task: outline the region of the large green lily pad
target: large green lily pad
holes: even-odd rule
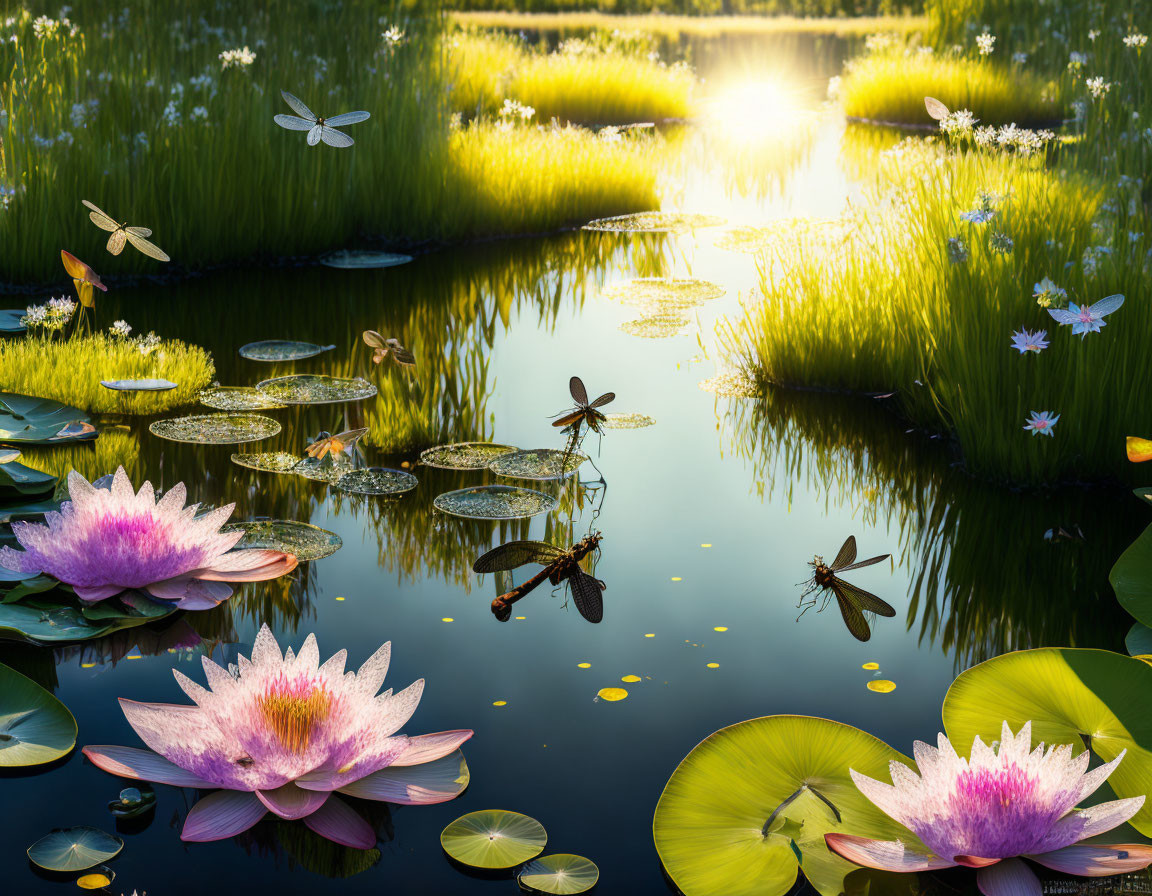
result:
[[[281,430],[280,423],[269,417],[245,413],[219,413],[204,415],[195,415],[154,421],[149,427],[150,432],[157,437],[172,441],[199,444],[236,444],[262,440],[277,435]]]
[[[253,520],[229,523],[221,531],[243,531],[245,536],[236,544],[236,549],[259,549],[279,551],[294,555],[301,563],[325,558],[333,554],[342,547],[343,542],[339,535],[314,525],[298,521],[286,520]]]
[[[77,734],[77,724],[71,713],[55,696],[35,682],[5,665],[0,664],[0,767],[22,767],[47,763],[66,755],[74,748]]]
[[[43,596],[32,595],[15,602],[0,603],[0,639],[19,640],[37,644],[46,644],[89,640],[159,620],[176,612],[175,605],[133,596],[119,596],[87,606],[57,586],[57,590]],[[8,592],[4,598],[8,600],[12,593]]]
[[[90,424],[88,416],[81,410],[52,400],[11,393],[0,393],[0,443],[24,445],[54,445],[66,442],[96,439],[98,433]]]
[[[1119,798],[1152,793],[1152,667],[1137,659],[1098,649],[1044,648],[1006,654],[970,668],[957,677],[946,695],[942,715],[948,737],[962,755],[978,734],[987,744],[999,738],[1003,720],[1015,731],[1031,720],[1033,743],[1072,744],[1075,754],[1084,750],[1085,739],[1094,753],[1107,762],[1126,749],[1128,753],[1107,781]],[[1146,804],[1130,823],[1145,835],[1152,835],[1152,806]]]
[[[273,401],[259,392],[253,386],[221,386],[217,384],[203,390],[197,395],[202,405],[218,410],[229,411],[251,411],[283,408],[287,406]]]
[[[546,830],[538,821],[526,815],[506,810],[480,810],[462,816],[447,826],[441,834],[441,844],[449,856],[467,866],[488,869],[510,868],[532,859],[542,852],[547,842]]]
[[[479,442],[465,442],[437,446],[424,450],[420,455],[419,460],[422,465],[436,468],[460,470],[485,470],[493,460],[502,455],[514,452],[518,450],[515,446],[495,443]]]
[[[917,839],[862,795],[850,778],[849,769],[887,782],[889,761],[896,760],[914,768],[912,761],[873,736],[851,726],[819,718],[780,715],[754,719],[725,728],[709,736],[682,761],[669,780],[657,805],[653,825],[654,842],[665,869],[684,896],[781,896],[794,885],[800,867],[813,887],[825,896],[837,896],[845,890],[844,877],[861,869],[829,851],[823,835],[833,831],[887,840],[902,839],[909,848],[924,849]]]
[[[1132,616],[1145,625],[1152,625],[1152,526],[1148,526],[1141,534],[1121,555],[1110,572],[1109,579],[1120,603]]]
[[[0,464],[0,499],[20,498],[25,499],[49,496],[54,493],[57,481],[55,477],[15,461]]]
[[[50,871],[72,873],[83,871],[105,862],[116,856],[123,847],[123,841],[118,838],[99,829],[85,826],[54,830],[28,848],[27,855],[33,863]]]
[[[433,502],[434,507],[444,513],[455,516],[473,519],[496,520],[525,518],[554,510],[558,505],[557,499],[547,494],[533,490],[510,486],[489,485],[470,487],[445,493],[436,497]]]

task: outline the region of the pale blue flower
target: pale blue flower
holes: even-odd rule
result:
[[[1053,429],[1056,423],[1059,419],[1060,415],[1047,411],[1037,412],[1032,410],[1030,418],[1026,422],[1024,429],[1031,432],[1033,436],[1040,435],[1046,435],[1050,437],[1054,435]]]
[[[1016,349],[1022,354],[1029,352],[1038,353],[1049,346],[1046,329],[1033,332],[1026,329],[1022,329],[1012,335],[1012,347]]]
[[[1072,325],[1072,334],[1084,336],[1090,332],[1099,332],[1106,324],[1102,318],[1120,308],[1124,301],[1124,295],[1116,294],[1102,299],[1091,306],[1069,303],[1068,309],[1047,309],[1049,314],[1061,325]]]

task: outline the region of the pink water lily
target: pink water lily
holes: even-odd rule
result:
[[[187,494],[183,483],[175,484],[157,502],[152,484],[146,481],[137,494],[122,466],[113,476],[110,488],[97,488],[75,470],[68,475],[69,500],[58,511],[45,514],[46,523],[13,522],[11,528],[23,551],[7,547],[0,549],[0,566],[31,575],[46,574],[72,587],[81,601],[96,602],[136,588],[155,598],[175,602],[180,609],[206,609],[216,606],[233,594],[229,582],[260,581],[279,577],[297,567],[295,556],[271,550],[232,550],[245,533],[220,531],[235,506],[230,504],[197,516],[198,503],[184,507]]]
[[[902,841],[883,841],[832,832],[825,837],[829,849],[855,864],[882,870],[910,872],[933,870],[961,865],[977,869],[977,884],[984,896],[1041,896],[1041,883],[1022,857],[1066,874],[1095,877],[1132,872],[1152,865],[1152,846],[1134,844],[1088,845],[1079,841],[1105,833],[1132,818],[1144,804],[1144,796],[1110,801],[1083,810],[1074,807],[1097,790],[1125,755],[1088,772],[1089,752],[1073,757],[1070,745],[1031,748],[1031,722],[1013,735],[1005,721],[998,749],[986,745],[976,736],[969,760],[959,757],[945,735],[939,734],[938,749],[917,741],[913,748],[920,776],[901,763],[890,762],[891,786],[851,771],[852,778],[860,791],[889,816],[910,829],[932,852],[908,850]]]
[[[377,696],[390,660],[390,642],[383,645],[355,672],[345,672],[346,651],[341,650],[321,665],[315,635],[309,634],[297,655],[289,648],[284,654],[266,624],[254,640],[251,661],[241,656],[236,667],[228,672],[207,657],[202,658],[209,689],[203,688],[174,669],[175,680],[196,705],[153,704],[119,700],[129,724],[152,751],[120,746],[85,746],[82,752],[99,768],[122,777],[201,789],[221,788],[200,800],[187,815],[181,836],[185,841],[213,841],[245,832],[270,812],[283,819],[302,819],[310,829],[337,843],[366,850],[377,842],[373,828],[335,793],[406,805],[434,804],[455,798],[468,786],[469,772],[458,748],[474,734],[468,729],[413,736],[396,734],[415,712],[425,683],[420,679],[396,695],[389,690]]]

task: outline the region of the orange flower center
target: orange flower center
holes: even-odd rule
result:
[[[309,745],[316,728],[327,720],[330,714],[332,698],[323,686],[307,678],[298,678],[290,680],[282,674],[271,682],[265,693],[257,698],[257,704],[266,722],[285,749],[296,753],[303,752]]]

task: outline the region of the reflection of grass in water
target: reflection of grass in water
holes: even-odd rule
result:
[[[934,96],[953,110],[968,109],[984,124],[1004,124],[1015,122],[1021,126],[1058,119],[1061,111],[1056,103],[1045,97],[1049,91],[1042,79],[1027,71],[988,61],[951,57],[943,54],[919,52],[898,47],[884,52],[875,52],[849,63],[839,89],[845,113],[850,116],[890,122],[933,124],[925,111],[924,96]]]
[[[92,333],[65,340],[34,336],[0,340],[0,390],[56,400],[85,410],[103,413],[152,414],[193,402],[198,392],[212,381],[215,371],[210,354],[201,348],[178,340],[165,340],[150,354],[144,356],[134,342],[104,333]],[[178,384],[176,389],[159,392],[118,392],[102,386],[100,380],[141,379],[147,378],[167,379]]]
[[[69,471],[76,470],[89,481],[116,471],[117,467],[123,466],[131,480],[138,485],[142,484],[140,460],[140,444],[137,435],[124,429],[109,429],[102,429],[98,438],[92,442],[48,448],[25,448],[19,459],[21,463],[63,479]]]
[[[873,398],[796,392],[768,387],[762,402],[738,400],[726,405],[736,450],[750,462],[762,499],[791,498],[794,485],[801,482],[830,504],[850,507],[854,517],[871,526],[896,528],[900,549],[892,552],[912,578],[906,624],[911,631],[919,623],[919,636],[956,653],[957,666],[966,666],[1010,650],[1057,644],[1118,649],[1128,625],[1107,581],[1110,566],[1146,521],[1140,507],[1123,492],[1072,489],[1039,494],[1019,494],[973,480],[951,465],[948,447],[909,432]],[[1043,535],[1048,529],[1076,524],[1083,528],[1087,542],[1048,542]],[[827,538],[834,543],[851,532],[832,532]],[[881,595],[899,608],[899,595]]]
[[[1091,275],[1079,261],[1085,248],[1103,239],[1091,226],[1101,203],[1096,185],[1078,176],[1054,174],[1035,161],[977,154],[943,156],[932,147],[923,152],[906,150],[885,169],[891,188],[872,208],[849,219],[844,247],[811,246],[802,238],[780,242],[761,264],[761,291],[765,299],[720,333],[728,351],[761,381],[879,392],[898,390],[901,409],[918,423],[956,434],[968,467],[979,475],[1021,483],[1131,475],[1120,448],[1128,431],[1152,430],[1152,407],[1137,384],[1143,381],[1144,336],[1152,326],[1152,305],[1139,256],[1115,252]],[[1032,284],[1050,275],[1084,302],[1113,293],[1124,293],[1129,300],[1103,331],[1081,340],[1057,325],[1032,298]],[[1039,355],[1019,356],[1009,345],[1010,334],[1021,327],[1049,330],[1053,346]],[[1032,439],[1021,429],[1029,411],[1046,409],[1063,414],[1054,438]],[[997,216],[984,227],[958,220],[984,190],[1011,198],[996,200]],[[971,253],[967,263],[950,263],[946,240],[959,235]],[[1006,232],[1015,243],[1012,252],[1001,255],[988,245],[993,231]]]

